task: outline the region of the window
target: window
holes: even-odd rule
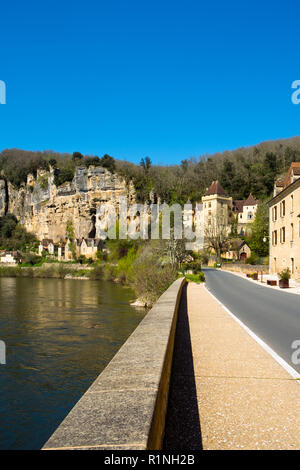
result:
[[[280,216],[283,217],[285,216],[285,201],[282,201],[280,205]]]
[[[251,220],[253,219],[253,215],[252,212],[249,212],[248,215],[248,219]]]
[[[277,207],[276,205],[273,209],[273,221],[276,221],[277,219]]]
[[[294,239],[294,225],[292,222],[291,227],[291,241],[295,240]]]
[[[280,241],[281,243],[285,243],[285,227],[282,227],[280,231]]]
[[[291,212],[293,212],[294,208],[294,198],[292,194],[291,196]]]
[[[211,208],[211,202],[209,202],[208,205],[209,208]]]
[[[277,245],[277,231],[274,231],[272,235],[272,242],[274,246]]]

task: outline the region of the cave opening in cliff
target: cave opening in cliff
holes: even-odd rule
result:
[[[90,211],[92,212],[91,222],[92,228],[88,235],[89,238],[95,238],[96,234],[96,217],[95,212],[94,210]]]

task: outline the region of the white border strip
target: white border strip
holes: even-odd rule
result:
[[[211,291],[207,287],[205,282],[204,286],[207,291],[217,302],[244,330],[267,352],[293,377],[300,386],[300,374],[292,367],[281,357],[270,347],[260,338],[251,330],[238,318],[223,304],[219,301]]]

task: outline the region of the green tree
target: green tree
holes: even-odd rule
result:
[[[254,222],[251,225],[251,233],[247,241],[251,249],[256,255],[261,256],[267,256],[269,252],[269,237],[268,239],[269,231],[269,211],[266,202],[259,202]]]
[[[84,158],[82,154],[79,152],[73,152],[72,159],[75,163],[80,163],[80,161]]]
[[[66,226],[66,238],[70,240],[70,245],[69,243],[70,250],[72,254],[73,259],[77,258],[76,257],[75,235],[75,233],[73,223],[71,220],[68,220]]]
[[[100,165],[105,168],[112,173],[114,173],[115,169],[115,162],[114,158],[106,154],[100,159]]]

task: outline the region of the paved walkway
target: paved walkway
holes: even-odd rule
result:
[[[187,288],[186,305],[183,298],[180,310],[178,334],[176,341],[169,410],[167,419],[165,448],[206,449],[300,449],[300,385],[223,309],[202,285],[190,283]]]
[[[233,271],[225,269],[223,271],[232,273],[249,281],[250,282],[262,284],[267,287],[271,289],[279,290],[279,291],[287,293],[291,293],[300,295],[300,282],[293,279],[290,279],[289,283],[290,287],[286,289],[281,289],[279,286],[279,279],[277,275],[275,274],[264,274],[261,276],[260,272],[257,281],[255,281],[250,278],[248,278],[246,274],[240,271]],[[277,285],[275,286],[270,286],[267,284],[267,280],[273,280],[277,281]],[[253,266],[253,272],[255,272],[255,266]]]

